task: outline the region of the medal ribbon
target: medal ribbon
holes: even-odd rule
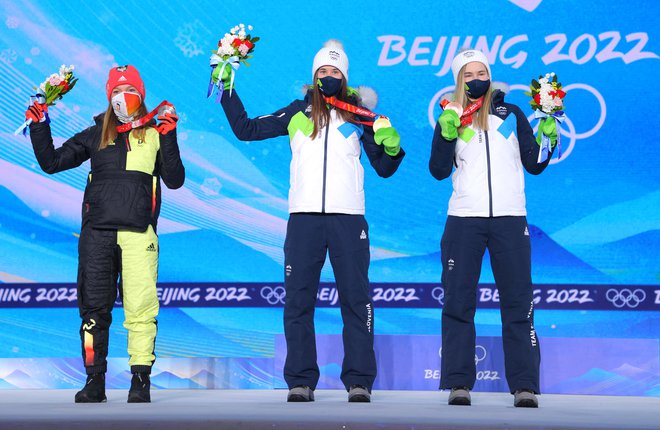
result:
[[[483,96],[471,104],[464,109],[463,113],[460,118],[461,123],[461,127],[464,127],[472,123],[472,114],[482,107],[483,103]],[[450,103],[450,101],[445,99],[440,103],[442,108],[444,109],[446,105]]]
[[[330,104],[338,108],[355,114],[361,116],[371,118],[375,120],[381,117],[387,119],[387,117],[383,115],[377,114],[367,109],[359,107],[343,101],[339,100],[335,96],[330,97],[324,96],[325,101]],[[365,121],[351,120],[351,122],[365,125],[369,126],[373,126],[374,121]]]
[[[144,125],[153,119],[158,112],[161,107],[166,106],[174,106],[166,100],[161,102],[157,107],[148,114],[139,119],[116,127],[117,131],[121,133],[129,131],[132,129],[138,128]]]

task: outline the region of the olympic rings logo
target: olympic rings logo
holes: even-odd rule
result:
[[[437,301],[440,305],[444,305],[443,301],[444,297],[444,289],[441,287],[436,287],[432,290],[431,294],[433,299]]]
[[[480,345],[476,345],[475,350],[475,365],[478,365],[479,362],[484,360],[486,358],[487,354],[486,348]]]
[[[630,308],[635,308],[641,304],[646,298],[646,293],[641,289],[632,290],[627,288],[619,290],[612,288],[606,292],[606,299],[612,303],[617,308],[622,308],[626,306]]]
[[[563,89],[567,93],[572,90],[583,90],[588,92],[594,96],[599,104],[600,110],[599,118],[595,125],[587,131],[578,133],[574,124],[567,115],[563,123],[558,127],[561,134],[569,139],[568,144],[562,141],[562,159],[557,159],[556,157],[551,159],[550,164],[555,164],[565,160],[573,150],[577,140],[589,138],[598,132],[602,127],[605,121],[607,112],[607,107],[604,99],[601,93],[595,88],[589,85],[581,83],[575,83],[564,86]],[[447,86],[436,93],[431,100],[428,107],[428,117],[429,123],[434,129],[438,116],[435,110],[443,96],[454,91],[456,86]],[[508,94],[516,90],[529,91],[529,86],[520,84],[509,85]],[[530,122],[534,117],[533,113],[527,117]],[[534,132],[537,132],[538,124],[534,126]]]
[[[279,303],[284,305],[285,301],[286,292],[284,287],[278,286],[277,287],[263,286],[261,290],[260,294],[262,298],[266,300],[270,305],[275,305]]]
[[[485,347],[481,345],[476,345],[475,348],[475,356],[474,358],[475,362],[475,366],[477,365],[487,357],[487,351]],[[440,358],[442,359],[442,348],[441,346],[438,353]]]

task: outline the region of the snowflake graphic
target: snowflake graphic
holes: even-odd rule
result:
[[[14,29],[18,27],[20,22],[18,18],[14,16],[10,16],[6,18],[5,24],[6,26],[11,29]]]
[[[14,63],[17,59],[18,56],[16,51],[10,48],[8,48],[0,52],[0,61],[1,61],[9,65],[10,64]]]
[[[210,36],[210,34],[199,20],[195,20],[194,22],[184,24],[177,31],[177,36],[174,40],[175,45],[181,50],[184,56],[191,58],[198,55],[203,54],[204,51],[200,47],[201,41],[207,39],[200,33],[204,33]]]
[[[202,192],[208,196],[215,196],[219,195],[221,188],[222,190],[222,185],[220,181],[215,177],[210,178],[206,178],[200,188],[201,188]]]

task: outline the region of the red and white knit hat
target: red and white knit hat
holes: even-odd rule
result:
[[[120,66],[110,69],[108,80],[106,84],[106,92],[109,101],[111,98],[112,90],[118,86],[126,84],[131,85],[136,88],[143,101],[145,98],[145,88],[144,83],[139,73],[135,67],[131,65],[124,66]]]
[[[335,67],[341,71],[347,82],[348,80],[348,75],[349,61],[343,49],[342,43],[334,39],[329,39],[317,53],[314,58],[312,69],[312,81],[317,70],[323,66],[331,66]]]

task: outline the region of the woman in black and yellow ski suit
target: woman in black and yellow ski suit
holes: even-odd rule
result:
[[[111,69],[106,87],[109,104],[107,111],[95,118],[95,124],[70,138],[60,148],[54,149],[50,126],[45,119],[46,106],[36,103],[26,111],[26,118],[31,119],[30,134],[34,152],[42,170],[50,174],[77,167],[89,159],[91,164],[82,207],[82,225],[79,242],[78,301],[82,322],[80,331],[84,364],[88,375],[85,387],[76,394],[75,402],[105,402],[105,373],[107,369],[108,338],[112,310],[117,294],[117,281],[121,273],[120,287],[125,315],[124,327],[128,330],[128,344],[129,362],[133,376],[128,402],[150,402],[149,375],[155,358],[154,351],[159,306],[156,289],[159,249],[156,228],[161,202],[160,178],[171,189],[183,186],[185,175],[176,138],[176,115],[168,112],[158,117],[159,125],[153,120],[125,132],[119,132],[116,127],[142,119],[148,114],[144,102],[144,85],[137,70],[131,65]]]

